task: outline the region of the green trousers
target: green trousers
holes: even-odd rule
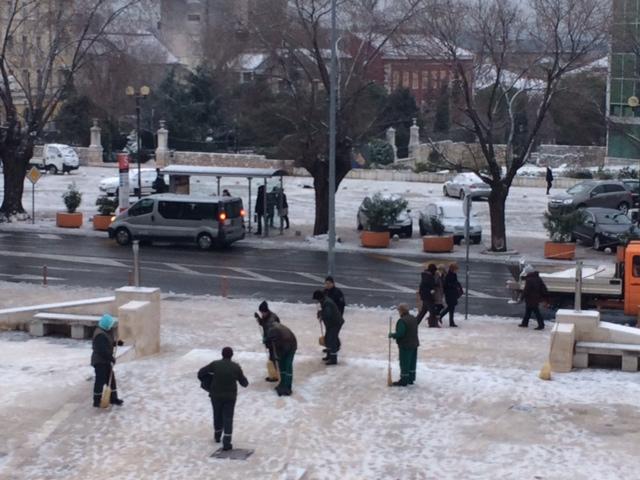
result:
[[[399,357],[401,374],[400,379],[401,382],[409,384],[414,384],[416,377],[417,349],[406,349],[399,346]]]
[[[280,382],[278,387],[284,389],[291,390],[292,386],[293,374],[293,362],[295,354],[295,350],[282,355],[278,363],[280,371]]]

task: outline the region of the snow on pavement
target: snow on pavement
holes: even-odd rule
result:
[[[338,367],[325,367],[321,362],[314,305],[273,303],[272,308],[297,335],[299,347],[294,366],[294,396],[278,398],[264,379],[266,358],[252,314],[260,300],[232,300],[213,297],[168,296],[163,302],[161,354],[116,366],[124,407],[101,412],[90,406],[90,343],[48,338],[33,339],[19,332],[0,333],[0,421],[11,433],[0,438],[0,477],[11,479],[128,479],[175,478],[288,479],[305,469],[305,479],[548,479],[635,478],[640,464],[637,453],[640,399],[640,378],[637,374],[602,370],[583,370],[556,376],[550,383],[536,377],[548,350],[549,333],[516,328],[514,321],[495,317],[472,317],[458,329],[422,329],[416,386],[396,389],[386,387],[388,310],[348,308],[342,337],[343,349]],[[195,376],[198,368],[218,357],[221,347],[231,345],[251,384],[238,392],[233,446],[257,450],[246,462],[210,459],[213,449],[210,405]],[[5,306],[7,298],[19,296],[28,304],[54,297],[72,298],[74,289],[59,287],[44,288],[1,282],[0,307]],[[393,345],[393,377],[398,377],[397,350]],[[106,291],[93,289],[92,295],[105,295]]]

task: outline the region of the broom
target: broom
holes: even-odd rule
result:
[[[100,402],[100,408],[104,409],[109,408],[110,404],[110,399],[112,391],[110,386],[113,376],[113,364],[111,370],[107,384],[103,386],[102,396]],[[115,360],[116,348],[114,345],[113,356]]]
[[[553,349],[554,342],[556,337],[557,322],[552,334],[550,350],[548,358],[543,365],[539,374],[539,378],[546,381],[551,380],[551,367],[549,358]]]
[[[325,347],[326,345],[324,331],[322,321],[320,321],[320,327],[321,335],[318,340],[320,346],[321,346]]]
[[[391,337],[389,337],[388,340],[388,365],[387,380],[387,384],[388,386],[392,386],[393,381],[392,383],[391,361]],[[390,315],[389,320],[389,334],[391,334],[391,329],[392,319]]]
[[[273,345],[272,350],[274,353],[274,360],[267,360],[267,369],[269,378],[274,379],[278,382],[281,382],[280,372],[277,361],[275,357],[275,345]]]

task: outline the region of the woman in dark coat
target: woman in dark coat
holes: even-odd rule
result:
[[[444,318],[445,314],[449,314],[449,327],[457,327],[454,321],[454,316],[455,308],[463,291],[462,287],[457,278],[458,265],[455,262],[449,265],[448,271],[443,280],[443,285],[444,295],[447,306],[441,313],[441,318]]]

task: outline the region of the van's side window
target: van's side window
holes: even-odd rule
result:
[[[218,205],[214,203],[192,203],[182,202],[160,201],[158,206],[158,210],[161,216],[166,219],[195,220],[216,220],[218,213]]]
[[[632,265],[632,269],[633,277],[640,277],[640,256],[634,256],[633,259]]]
[[[160,201],[158,205],[158,211],[163,218],[168,219],[183,219],[183,209],[184,203],[180,202]]]
[[[154,200],[150,199],[142,199],[135,204],[129,208],[128,213],[131,216],[138,216],[151,213],[153,210],[153,206]]]

